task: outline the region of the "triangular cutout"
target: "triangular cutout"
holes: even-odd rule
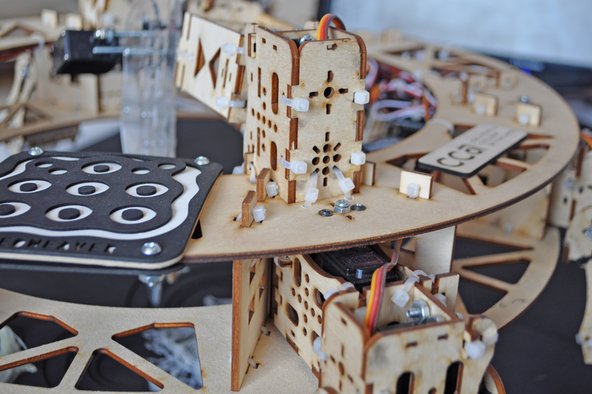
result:
[[[115,341],[167,372],[190,387],[197,390],[203,386],[197,341],[194,327],[190,323],[170,325],[171,324],[156,324],[118,334],[113,337]]]
[[[98,349],[93,354],[75,387],[79,390],[92,391],[131,392],[160,391],[164,385],[137,369],[106,349]]]
[[[527,249],[515,246],[498,244],[486,241],[461,237],[457,237],[455,242],[454,255],[454,259],[474,257],[486,255],[492,255],[513,252],[523,250]]]
[[[0,325],[0,327],[9,326],[21,339],[27,348],[34,348],[39,346],[69,338],[78,335],[76,330],[60,320],[52,316],[22,311],[15,314]],[[17,353],[18,351],[12,352]]]
[[[77,351],[75,347],[70,347],[54,352],[13,363],[7,368],[0,370],[0,375],[3,379],[14,384],[28,386],[51,388],[56,387],[60,384],[75,356]]]
[[[208,63],[209,68],[213,86],[215,89],[217,79],[219,64],[219,60],[221,52],[220,47],[215,53]]]
[[[527,268],[530,262],[526,260],[520,260],[513,262],[505,262],[501,264],[494,264],[479,266],[464,267],[464,269],[479,273],[486,276],[501,280],[508,283],[515,284],[520,280]]]
[[[201,39],[198,39],[197,55],[196,60],[194,71],[194,76],[196,76],[200,71],[203,67],[205,63],[205,57],[203,53],[203,49]]]
[[[459,292],[465,305],[465,306],[470,314],[480,314],[486,311],[502,299],[506,293],[466,280],[461,277],[459,285]]]

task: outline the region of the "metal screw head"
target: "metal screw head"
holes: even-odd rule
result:
[[[524,103],[529,103],[530,101],[529,97],[524,95],[519,97],[519,102]]]
[[[340,199],[335,202],[334,207],[334,212],[337,213],[349,213],[351,209],[351,205],[349,201],[345,199]]]
[[[411,320],[415,322],[420,322],[430,317],[430,310],[429,306],[426,301],[420,299],[413,302],[409,309],[406,312],[406,316]]]
[[[584,234],[588,239],[592,239],[592,226],[588,227],[584,229]]]
[[[35,147],[31,147],[28,151],[28,154],[32,156],[39,156],[43,154],[44,153],[43,149],[37,146],[33,146]]]
[[[201,166],[203,165],[207,165],[211,162],[210,161],[207,157],[203,156],[197,156],[199,157],[195,158],[194,163]]]
[[[359,203],[354,203],[356,204],[351,205],[351,210],[354,211],[364,211],[368,208],[363,204]]]
[[[332,211],[329,209],[322,209],[318,211],[318,213],[320,216],[327,217],[333,216],[333,211]]]
[[[161,284],[165,278],[165,275],[158,275],[142,274],[138,276],[139,281],[145,284],[150,288],[151,288],[156,285]]]
[[[161,246],[158,243],[154,242],[147,242],[142,245],[141,250],[142,254],[148,256],[153,256],[159,254],[162,250]]]

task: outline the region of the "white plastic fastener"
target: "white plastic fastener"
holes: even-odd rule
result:
[[[272,181],[271,181],[267,183],[265,187],[266,189],[266,193],[268,197],[275,197],[279,192],[279,186],[276,182]]]
[[[258,204],[253,209],[253,217],[255,222],[261,222],[265,220],[266,216],[266,209],[264,205]]]
[[[306,174],[307,170],[307,166],[306,162],[299,160],[294,160],[290,162],[282,158],[280,158],[280,163],[284,168],[288,169],[293,173],[298,175],[302,174]]]
[[[334,166],[333,171],[338,179],[338,183],[340,188],[345,195],[346,200],[350,200],[351,198],[351,192],[355,187],[355,186],[351,178],[346,178],[343,174],[341,170],[336,166]]]
[[[304,207],[307,208],[317,201],[319,194],[319,189],[317,188],[318,176],[318,172],[314,171],[310,176],[305,194],[305,198]]]
[[[481,341],[476,340],[478,341],[467,342],[465,345],[465,350],[469,359],[478,359],[482,357],[485,353],[486,351],[486,345]]]
[[[360,152],[353,152],[352,151],[350,160],[351,164],[356,165],[361,165],[365,164],[366,160],[366,154],[362,151],[358,151]]]
[[[295,111],[300,112],[308,112],[309,110],[309,100],[305,98],[293,98],[291,99],[284,96],[283,95],[280,99],[280,103],[293,108]]]
[[[241,55],[245,53],[245,49],[242,47],[240,47],[230,43],[226,43],[221,48],[223,52],[230,56],[237,54],[241,54]]]
[[[359,91],[355,91],[353,96],[354,102],[355,103],[360,105],[364,105],[368,103],[369,103],[370,97],[370,93],[366,90],[363,90]]]
[[[527,125],[530,121],[530,116],[527,114],[523,113],[518,116],[518,121],[520,125]]]
[[[219,96],[221,97],[217,97],[216,101],[216,105],[221,108],[244,108],[246,105],[246,100],[234,99],[228,99],[230,98]]]
[[[419,197],[420,193],[421,186],[419,184],[415,183],[409,183],[407,186],[406,195],[410,198],[415,199]]]

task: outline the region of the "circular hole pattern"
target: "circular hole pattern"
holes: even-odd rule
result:
[[[83,219],[87,217],[92,213],[91,209],[85,206],[79,205],[67,205],[63,206],[57,207],[46,212],[46,217],[52,221],[61,222],[70,222],[79,220]]]
[[[16,212],[16,209],[14,205],[10,204],[1,204],[0,207],[0,217],[3,217],[11,215]]]
[[[161,195],[165,193],[170,189],[162,185],[155,183],[146,183],[144,184],[138,184],[130,187],[126,189],[126,193],[134,197],[146,198],[151,197],[155,197]]]
[[[138,224],[146,222],[156,217],[156,212],[151,209],[144,207],[125,207],[117,210],[111,213],[110,218],[114,222],[122,224]]]
[[[105,184],[98,182],[83,182],[85,183],[80,183],[69,186],[66,190],[67,193],[76,196],[91,196],[100,194],[108,190],[109,186]]]
[[[82,168],[82,171],[89,174],[98,175],[107,174],[115,172],[121,169],[123,167],[119,164],[110,162],[106,162],[104,163],[97,163],[88,165]]]
[[[52,184],[48,182],[43,180],[29,180],[27,181],[22,181],[9,186],[9,190],[16,193],[33,193],[42,191],[48,189]]]
[[[333,96],[334,92],[334,89],[332,87],[328,87],[324,89],[323,94],[325,98],[329,98]]]
[[[28,211],[31,207],[27,204],[16,202],[8,202],[0,204],[0,218],[6,218],[18,216]]]
[[[312,160],[312,164],[314,165],[318,165],[320,161],[319,157],[314,157]]]
[[[328,156],[324,156],[323,159],[323,163],[327,164],[328,163],[330,162],[330,157]]]
[[[337,154],[333,156],[333,161],[335,162],[339,162],[341,159],[341,155]]]
[[[324,167],[322,171],[323,176],[324,175],[328,175],[330,171],[329,168],[330,167]]]

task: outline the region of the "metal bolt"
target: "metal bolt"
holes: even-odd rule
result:
[[[143,274],[138,277],[139,281],[145,284],[148,288],[148,292],[150,304],[153,307],[159,307],[161,303],[162,297],[162,285],[166,275],[155,275]]]
[[[351,210],[354,211],[364,211],[368,208],[363,204],[359,203],[354,203],[356,204],[351,205]]]
[[[412,303],[410,308],[406,312],[406,316],[411,320],[418,323],[430,317],[430,311],[429,306],[426,301],[422,300],[417,300]]]
[[[312,39],[311,35],[309,34],[305,34],[305,35],[301,37],[298,41],[298,44],[299,46],[303,44],[308,41],[311,41]]]
[[[588,239],[592,239],[592,226],[588,227],[584,229],[584,234]]]
[[[142,254],[146,255],[147,256],[153,256],[159,254],[162,250],[161,246],[158,243],[154,242],[147,242],[142,245],[141,250]]]
[[[332,211],[329,209],[322,209],[318,211],[318,213],[320,216],[327,217],[333,216],[333,211]]]
[[[207,157],[203,156],[198,156],[194,161],[194,163],[201,166],[206,165],[207,165],[211,162],[210,161]]]
[[[334,212],[337,213],[349,213],[351,209],[351,205],[349,201],[345,199],[341,199],[336,201],[334,207]]]
[[[524,95],[519,97],[519,102],[521,103],[525,103],[525,104],[530,102],[530,98],[527,96]]]
[[[31,147],[28,151],[28,154],[32,156],[39,156],[43,154],[44,153],[43,149],[37,146],[33,146],[35,147]]]

